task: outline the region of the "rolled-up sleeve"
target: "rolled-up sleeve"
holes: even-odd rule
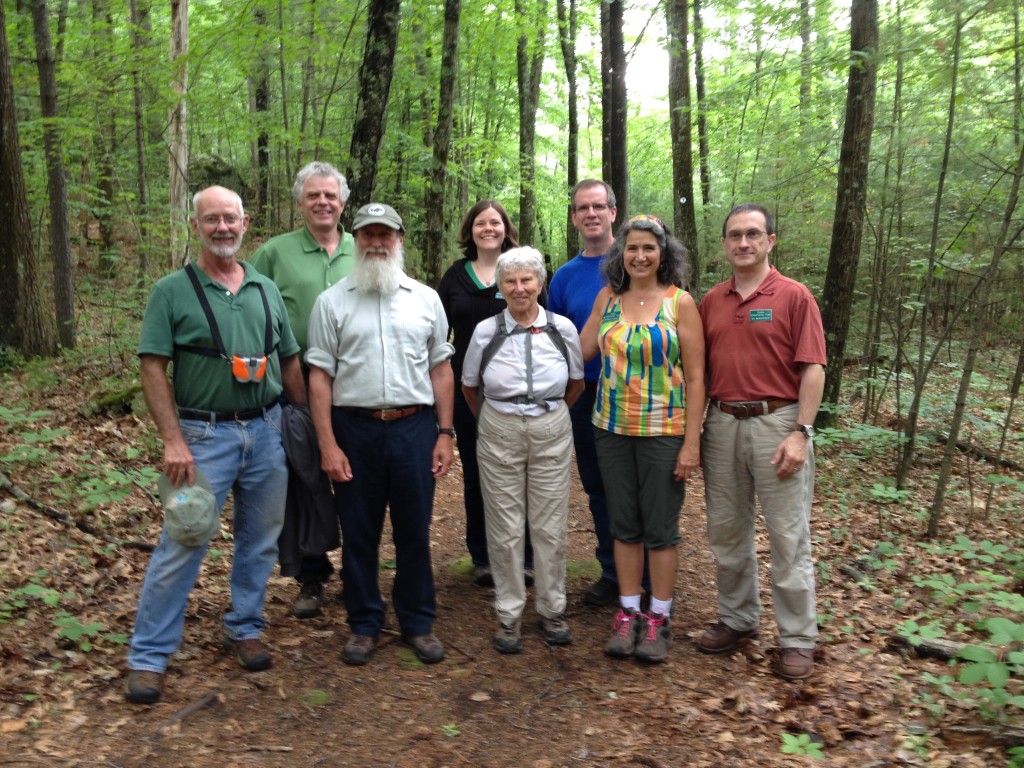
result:
[[[305,357],[305,362],[310,366],[314,366],[324,371],[332,378],[336,377],[338,360],[338,335],[337,324],[334,319],[330,304],[325,298],[326,293],[319,296],[315,302],[311,313],[307,329],[308,347]]]

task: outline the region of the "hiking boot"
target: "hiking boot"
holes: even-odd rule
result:
[[[342,660],[347,664],[357,666],[366,664],[373,655],[375,650],[376,638],[372,636],[352,634],[344,647],[342,654]]]
[[[813,649],[797,648],[782,648],[778,669],[779,675],[786,680],[793,681],[803,680],[811,676],[814,670]]]
[[[535,580],[535,570],[531,567],[525,567],[524,570],[524,585],[527,587],[533,587]]]
[[[445,657],[445,651],[442,643],[433,633],[421,635],[413,636],[402,634],[402,641],[413,648],[415,654],[418,659],[425,664],[433,664],[442,661]]]
[[[504,654],[516,654],[521,652],[522,648],[522,642],[520,630],[520,621],[516,620],[511,624],[499,623],[499,628],[494,639],[494,646],[497,651]]]
[[[545,642],[549,645],[555,645],[555,646],[571,644],[572,640],[571,632],[564,614],[550,618],[546,617],[541,617],[539,623],[542,630]]]
[[[604,649],[605,654],[613,657],[626,658],[632,656],[636,649],[641,622],[641,614],[632,609],[620,608],[612,622],[613,634]]]
[[[324,586],[321,581],[302,582],[299,594],[293,603],[292,612],[297,619],[307,619],[321,615],[321,607]]]
[[[226,651],[234,654],[236,659],[240,666],[248,671],[261,671],[272,667],[272,657],[266,645],[259,638],[236,640],[229,637],[224,637],[223,646]]]
[[[478,565],[474,567],[474,576],[473,585],[480,587],[494,587],[494,582],[493,575],[489,566],[482,566]]]
[[[615,601],[619,595],[618,583],[605,576],[601,576],[598,580],[591,585],[586,591],[584,595],[584,602],[588,605],[596,607],[600,607],[609,605]]]
[[[154,704],[161,698],[162,692],[163,673],[141,670],[130,670],[124,684],[125,697],[127,701],[138,704]]]
[[[741,641],[757,636],[757,630],[736,630],[720,621],[706,630],[697,642],[697,647],[700,652],[711,654],[720,654],[730,652],[736,649]]]
[[[639,634],[639,640],[634,651],[634,656],[639,660],[652,663],[661,663],[666,660],[672,637],[669,618],[663,614],[656,613],[641,614],[641,626]]]

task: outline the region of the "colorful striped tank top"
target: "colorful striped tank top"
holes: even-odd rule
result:
[[[598,339],[601,355],[601,369],[592,421],[594,425],[614,433],[630,436],[682,436],[685,430],[684,382],[679,342],[676,326],[676,306],[682,289],[671,286],[664,295],[658,315],[652,324],[633,324],[621,319],[621,296],[613,295],[605,308],[600,327]]]

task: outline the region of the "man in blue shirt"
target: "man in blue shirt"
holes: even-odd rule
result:
[[[610,185],[598,179],[586,179],[577,184],[571,194],[572,222],[584,241],[583,249],[579,254],[557,270],[550,284],[548,307],[549,311],[569,317],[579,332],[589,317],[596,297],[606,282],[600,267],[614,240],[612,226],[616,216],[616,197]],[[618,588],[605,492],[598,465],[591,419],[600,367],[600,357],[586,362],[584,372],[585,390],[570,410],[577,465],[582,484],[588,496],[597,542],[595,553],[601,567],[601,577],[585,592],[585,603],[600,607],[611,603],[618,598]]]

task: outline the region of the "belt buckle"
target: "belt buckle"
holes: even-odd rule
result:
[[[751,403],[743,403],[732,406],[733,416],[738,419],[747,419],[754,415],[751,411]]]
[[[380,409],[380,421],[387,422],[401,418],[400,413],[400,409]]]

